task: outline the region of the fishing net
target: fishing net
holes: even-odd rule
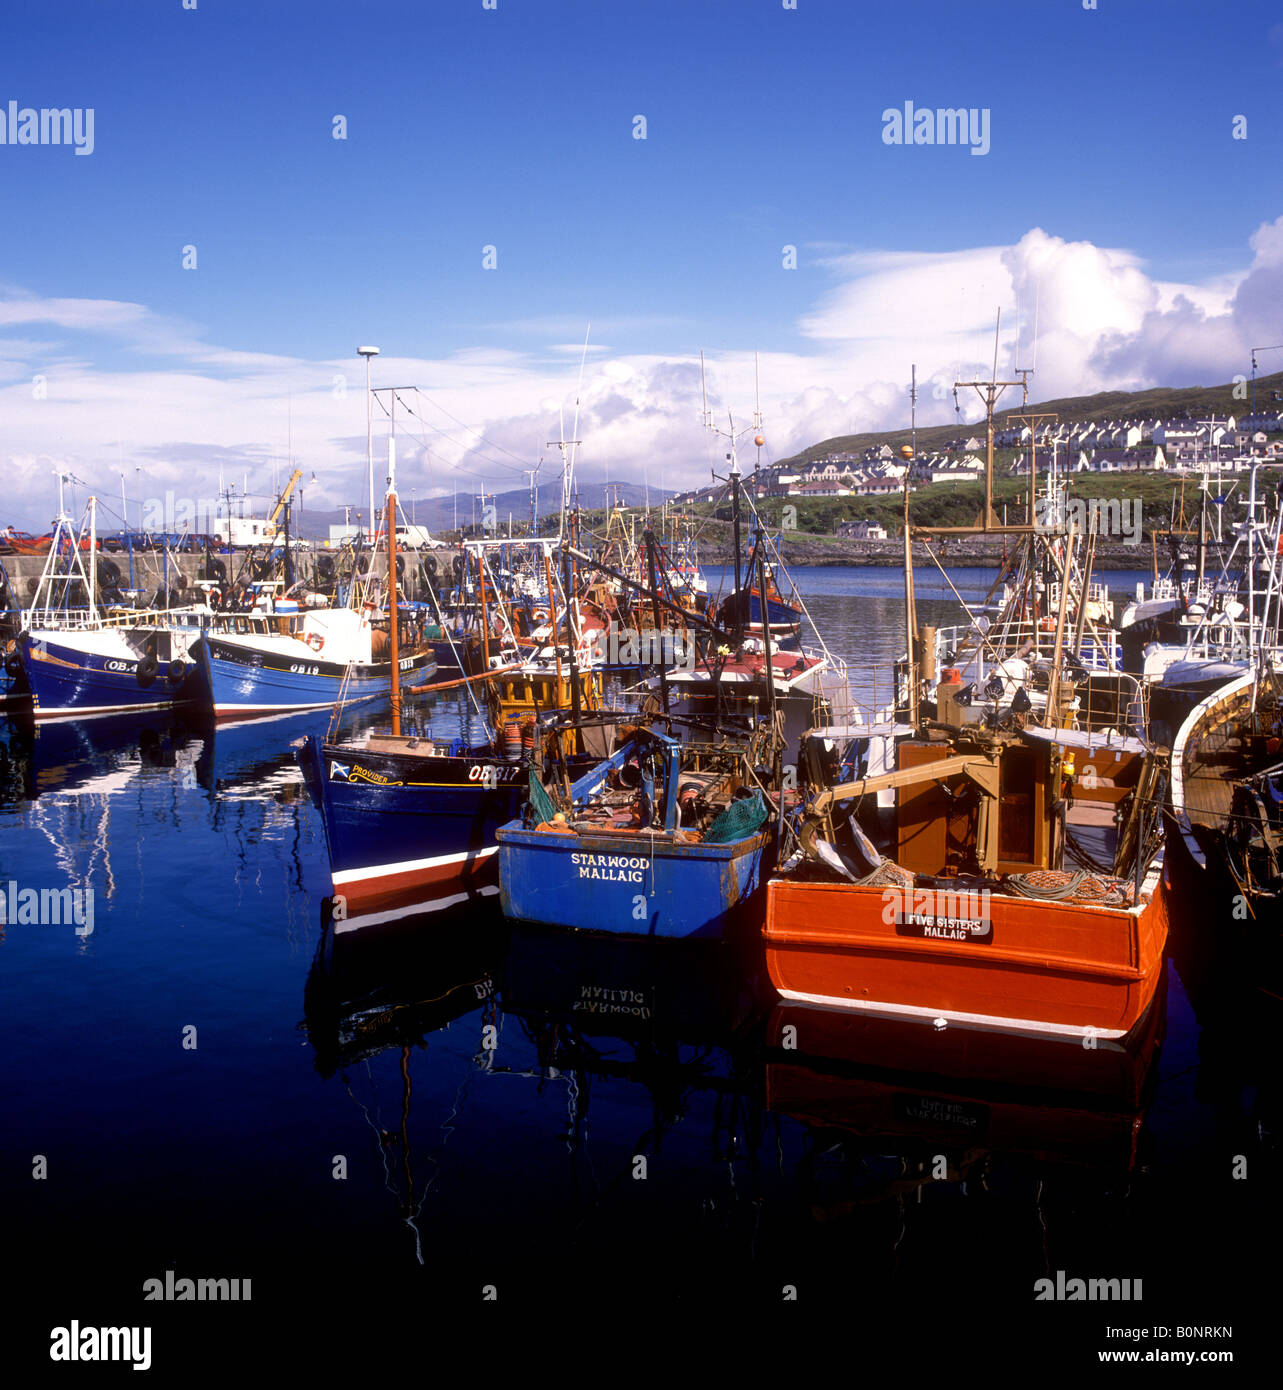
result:
[[[767,820],[770,812],[759,790],[752,797],[733,802],[714,820],[704,836],[704,843],[728,843],[748,837],[757,831]]]
[[[532,825],[536,827],[553,819],[557,809],[552,799],[541,783],[533,766],[529,773],[529,797],[532,815]]]
[[[1049,869],[1009,875],[1006,880],[1007,886],[1018,895],[1036,900],[1069,902],[1083,905],[1124,906],[1133,902],[1134,890],[1131,884],[1103,874],[1093,874],[1085,871],[1053,870]]]
[[[857,881],[863,886],[911,888],[915,885],[915,875],[889,858],[884,858],[873,871]]]

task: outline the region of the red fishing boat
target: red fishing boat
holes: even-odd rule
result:
[[[917,628],[907,493],[905,505],[906,633],[901,724],[871,758],[871,739],[846,754],[819,730],[802,752],[811,794],[784,871],[767,886],[766,963],[774,987],[786,999],[878,1014],[1027,1033],[1114,1039],[1128,1035],[1146,1015],[1160,980],[1168,923],[1161,830],[1170,754],[1133,733],[1117,711],[1106,729],[1085,710],[1075,686],[1088,674],[1077,659],[1080,633],[1069,634],[1069,614],[1084,614],[1096,538],[1073,525],[996,527],[992,522],[989,467],[982,524],[966,533],[997,531],[1019,535],[1025,569],[1060,579],[1051,656],[1037,670],[1015,667],[1005,624],[975,623],[977,667],[967,687],[942,680],[930,699],[935,657],[928,629]],[[992,449],[992,408],[1001,383],[985,383]],[[1085,542],[1085,564],[1074,552]]]
[[[1130,739],[1114,744],[1066,729],[940,734],[900,742],[895,771],[825,789],[812,797],[793,868],[768,886],[765,959],[772,982],[782,997],[810,1003],[1025,1032],[1120,1038],[1142,1019],[1160,980],[1168,914],[1158,835],[1165,756]],[[872,835],[865,833],[857,810],[887,789],[896,791],[896,806],[865,812]]]

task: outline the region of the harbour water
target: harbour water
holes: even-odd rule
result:
[[[1274,1276],[1267,1270],[1279,1209],[1279,1003],[1208,974],[1191,923],[1176,917],[1160,1010],[1129,1052],[872,1025],[778,1008],[761,977],[757,945],[697,949],[508,928],[492,898],[357,931],[328,925],[326,845],[290,743],[327,722],[312,716],[216,730],[166,715],[40,727],[0,723],[0,889],[92,889],[92,916],[52,925],[8,919],[0,932],[3,1196],[11,1285],[8,1351],[48,1363],[49,1327],[63,1323],[153,1326],[153,1375],[243,1364],[248,1337],[284,1335],[318,1364],[341,1352],[407,1355],[417,1337],[468,1325],[490,1303],[572,1329],[584,1313],[639,1332],[658,1313],[788,1316],[791,1302],[837,1312],[850,1338],[947,1329],[996,1358],[1017,1345],[1031,1370],[1054,1362],[1057,1345],[1110,1348],[1106,1327],[1233,1327],[1237,1365],[1249,1364]],[[903,646],[903,577],[897,570],[822,570],[794,574],[820,631],[857,677],[887,672]],[[146,1281],[178,1290],[182,1279],[250,1282],[216,1320],[179,1300],[143,1301]],[[1142,1281],[1125,1303],[1035,1301],[1038,1279]],[[919,575],[920,620],[956,621],[957,603]],[[463,705],[448,699],[430,710],[433,730],[456,727]],[[967,599],[981,597],[990,575],[959,570],[952,579]],[[380,723],[382,711],[362,709],[344,728]],[[1111,586],[1130,593],[1139,575],[1110,575]]]

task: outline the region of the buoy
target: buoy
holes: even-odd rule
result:
[[[519,759],[521,755],[523,739],[521,726],[518,722],[513,721],[506,724],[503,731],[506,756],[510,759]]]

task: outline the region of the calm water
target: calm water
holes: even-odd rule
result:
[[[750,1346],[761,1315],[796,1316],[786,1298],[840,1315],[829,1330],[891,1338],[892,1355],[984,1356],[1025,1366],[1094,1364],[1108,1326],[1233,1324],[1233,1341],[1169,1345],[1233,1347],[1240,1367],[1260,1348],[1278,1213],[1279,1052],[1276,1019],[1258,999],[1217,985],[1200,963],[1192,923],[1177,921],[1162,1014],[1133,1056],[1030,1055],[1013,1041],[980,1058],[961,1036],[832,1029],[776,1013],[753,950],[692,952],[510,929],[484,904],[357,934],[324,931],[328,877],[323,835],[289,743],[326,722],[309,717],[222,731],[164,717],[27,729],[0,722],[0,886],[93,887],[92,931],[13,923],[0,930],[4,1214],[10,1279],[6,1353],[45,1368],[52,1326],[145,1324],[154,1328],[153,1376],[246,1365],[246,1337],[275,1336],[282,1365],[323,1365],[345,1350],[383,1370],[428,1353],[434,1332],[471,1329],[491,1288],[503,1315],[535,1314],[568,1342],[583,1328],[615,1328],[630,1343],[670,1326],[705,1327]],[[889,665],[902,647],[901,573],[864,569],[798,572],[801,589],[832,649],[864,672]],[[1142,1304],[1033,1303],[1034,1279],[1072,1276],[1144,1279]],[[174,1277],[252,1279],[250,1304],[143,1303],[142,1284]],[[923,619],[956,620],[947,587],[918,585]],[[953,580],[967,599],[982,597],[988,576],[959,570]],[[784,1022],[800,1026],[805,1055],[775,1048]],[[449,703],[429,712],[440,729],[461,717]],[[700,1325],[704,1309],[735,1316]]]

